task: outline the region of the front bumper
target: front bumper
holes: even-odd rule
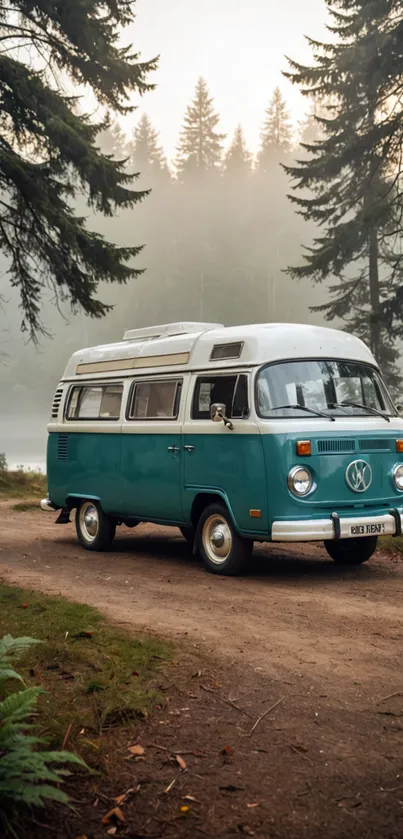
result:
[[[398,509],[383,515],[354,517],[343,517],[333,513],[329,518],[293,521],[277,521],[272,524],[272,541],[287,542],[323,541],[363,537],[367,536],[382,535],[401,536],[403,524],[403,511]]]

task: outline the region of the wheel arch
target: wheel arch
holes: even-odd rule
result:
[[[70,510],[77,508],[82,501],[96,501],[102,506],[100,497],[96,495],[88,494],[71,493],[67,496],[65,506]]]
[[[196,494],[191,507],[191,521],[194,528],[196,531],[200,517],[204,510],[211,504],[219,502],[224,502],[229,514],[234,527],[238,533],[240,532],[227,495],[223,490],[210,490],[201,490]]]

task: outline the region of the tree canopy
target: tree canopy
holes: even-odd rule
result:
[[[401,96],[403,89],[403,63],[397,61],[397,33],[403,34],[403,9],[395,0],[327,0],[331,21],[329,27],[332,37],[327,44],[310,40],[315,62],[309,67],[290,60],[291,70],[287,75],[305,94],[319,101],[324,115],[314,117],[320,130],[318,139],[304,144],[305,158],[285,168],[294,180],[294,193],[290,198],[305,219],[314,221],[322,230],[306,253],[304,265],[289,269],[292,276],[298,279],[309,276],[316,284],[330,278],[330,301],[316,308],[329,320],[340,319],[371,345],[373,351],[386,368],[398,357],[394,342],[403,336],[402,165],[396,149],[401,145],[403,119]]]
[[[217,128],[220,118],[213,106],[213,100],[210,96],[206,81],[201,76],[197,83],[193,103],[187,107],[184,119],[184,125],[179,140],[177,160],[178,173],[187,174],[203,171],[213,170],[219,166],[222,156],[222,143],[226,135],[218,133]]]
[[[120,31],[134,21],[135,0],[13,0],[12,5],[0,2],[0,37],[2,45],[0,58],[0,249],[6,256],[11,284],[19,289],[22,313],[22,327],[34,340],[42,330],[41,305],[44,288],[51,287],[57,301],[66,300],[92,317],[102,317],[110,308],[95,295],[100,281],[124,283],[139,273],[130,261],[139,254],[139,246],[118,247],[99,234],[88,230],[85,221],[74,210],[76,197],[84,193],[89,207],[110,217],[118,208],[132,208],[146,194],[132,189],[133,179],[122,162],[100,151],[97,140],[100,130],[107,128],[107,119],[98,125],[82,112],[84,93],[91,92],[101,106],[118,114],[126,114],[134,109],[133,94],[142,94],[149,90],[148,75],[156,66],[156,60],[141,62],[133,48],[120,46]]]

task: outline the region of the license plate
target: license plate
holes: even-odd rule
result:
[[[350,525],[350,536],[355,537],[375,535],[381,535],[386,533],[386,527],[385,523],[366,523],[364,524]]]

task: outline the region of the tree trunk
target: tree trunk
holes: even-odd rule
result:
[[[371,308],[370,317],[370,326],[371,350],[378,362],[380,358],[381,342],[381,315],[380,300],[379,277],[379,260],[378,233],[377,228],[372,228],[370,232],[369,245],[369,272],[370,304]]]

